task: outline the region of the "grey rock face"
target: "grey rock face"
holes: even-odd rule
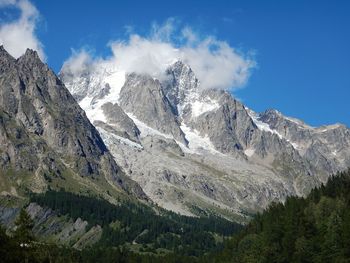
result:
[[[240,158],[245,158],[244,150],[251,147],[257,148],[255,153],[261,157],[267,156],[269,152],[276,152],[276,149],[271,148],[276,144],[268,142],[272,140],[278,141],[279,138],[259,130],[251,118],[243,104],[236,100],[228,92],[220,90],[202,90],[199,86],[200,84],[196,78],[190,67],[181,62],[177,62],[168,68],[167,73],[170,76],[162,86],[169,101],[173,101],[173,107],[177,109],[179,119],[186,125],[199,132],[201,136],[208,136],[218,152],[228,153]]]
[[[84,112],[77,103],[61,81],[47,65],[41,62],[36,52],[28,49],[24,55],[15,61],[1,46],[0,51],[0,118],[1,168],[4,174],[10,169],[16,172],[24,171],[38,175],[52,175],[61,178],[65,172],[71,171],[82,177],[99,178],[110,177],[116,186],[129,192],[142,193],[138,185],[125,176],[119,169],[94,126],[90,123]]]
[[[87,228],[88,222],[78,218],[75,221],[67,216],[63,215],[46,207],[42,207],[35,203],[30,203],[26,208],[26,210],[35,223],[32,230],[34,235],[39,239],[55,241],[60,244],[71,245],[76,248],[81,249],[95,243],[101,238],[102,229],[99,225],[92,227],[89,231]],[[4,225],[11,230],[15,227],[14,223],[20,211],[20,208],[8,206],[0,206],[0,223]]]
[[[171,153],[177,156],[185,156],[185,155],[181,148],[176,142],[176,141],[172,139],[168,139],[161,136],[148,136],[143,139],[142,144],[145,148],[150,149],[152,148],[152,151],[163,152]]]
[[[242,153],[243,147],[249,143],[249,134],[244,134],[248,131],[254,131],[256,128],[241,103],[235,100],[225,92],[221,91],[217,91],[216,97],[220,106],[217,110],[207,112],[190,121],[191,126],[199,131],[203,135],[207,134],[217,150],[223,153],[234,153],[238,154]]]
[[[292,143],[294,147],[300,154],[302,156],[315,166],[322,170],[332,173],[349,167],[350,161],[350,131],[346,126],[338,124],[327,126],[323,126],[315,128],[308,125],[299,120],[284,116],[276,110],[268,110],[260,115],[260,119],[268,124],[271,128],[276,130],[284,136],[288,141]]]
[[[164,93],[170,102],[176,114],[180,116],[183,115],[183,111],[186,111],[186,106],[189,102],[190,97],[192,92],[196,92],[198,89],[199,82],[191,68],[187,65],[180,61],[177,61],[166,70],[167,79],[163,81],[162,86]]]
[[[113,125],[113,128],[117,130],[121,136],[131,140],[132,141],[139,143],[139,138],[140,132],[139,130],[133,121],[121,108],[118,104],[107,103],[103,105],[102,104],[102,109],[105,116],[106,116],[107,122],[109,125]]]
[[[187,144],[184,134],[180,128],[178,120],[169,101],[163,92],[162,87],[160,82],[148,76],[143,76],[135,74],[129,74],[126,79],[125,83],[121,90],[119,99],[120,105],[126,112],[131,113],[138,119],[153,128],[163,133],[172,135],[179,141],[185,144]]]

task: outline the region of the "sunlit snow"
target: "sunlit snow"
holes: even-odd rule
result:
[[[139,149],[143,149],[143,146],[128,139],[119,136],[109,132],[100,127],[97,127],[97,129],[100,133],[103,140],[109,145],[115,141],[117,141],[125,145]]]
[[[217,154],[221,154],[220,152],[216,150],[209,137],[208,136],[202,137],[197,130],[192,129],[184,124],[182,123],[180,127],[184,133],[186,138],[189,142],[188,146],[190,150],[192,150],[197,153],[200,151],[204,150]]]
[[[206,112],[212,111],[218,109],[220,106],[217,101],[211,99],[207,99],[207,100],[200,101],[202,100],[197,100],[192,103],[192,115],[193,117],[197,117]]]
[[[282,139],[282,135],[275,130],[271,129],[268,124],[263,122],[259,120],[257,115],[256,114],[256,113],[251,110],[247,108],[247,111],[249,115],[258,128],[263,131],[269,132],[275,134],[281,139]]]
[[[255,150],[251,148],[247,148],[244,152],[246,156],[251,157],[255,152]]]
[[[85,111],[90,121],[92,122],[97,120],[105,122],[107,121],[101,108],[106,102],[117,103],[119,98],[120,91],[125,81],[125,72],[121,71],[116,71],[114,72],[109,72],[105,74],[107,75],[104,79],[92,78],[90,85],[99,87],[99,89],[85,98],[78,103]],[[97,92],[99,92],[107,83],[110,88],[108,94],[102,98],[98,100],[93,103],[93,99]]]

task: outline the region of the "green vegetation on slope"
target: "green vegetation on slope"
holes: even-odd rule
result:
[[[307,198],[289,197],[284,204],[280,203],[274,203],[265,211],[255,217],[246,228],[226,243],[223,251],[208,258],[201,260],[211,262],[282,262],[350,262],[350,170],[331,177],[326,185],[312,191]]]
[[[0,227],[0,248],[1,262],[12,263],[24,262],[39,263],[53,262],[58,263],[106,263],[110,262],[127,263],[158,263],[165,262],[169,263],[188,262],[194,262],[195,258],[191,257],[172,254],[168,254],[161,256],[150,254],[143,254],[135,253],[125,248],[118,248],[108,247],[104,248],[100,247],[98,248],[94,247],[81,251],[66,247],[50,244],[41,243],[34,240],[27,246],[25,246],[16,239],[7,235],[6,234],[4,229]]]
[[[127,244],[133,245],[140,244],[141,250],[145,252],[156,253],[160,251],[177,251],[182,254],[190,256],[198,256],[210,251],[214,251],[222,248],[222,242],[218,242],[218,237],[223,237],[231,235],[241,229],[241,225],[231,222],[219,217],[214,216],[197,218],[183,216],[170,212],[159,209],[161,215],[156,214],[156,212],[145,205],[122,202],[118,206],[110,203],[104,200],[75,194],[63,191],[48,191],[43,194],[34,194],[30,196],[31,202],[35,202],[40,205],[48,207],[61,213],[67,215],[75,220],[78,218],[88,221],[90,227],[96,225],[100,225],[103,229],[102,236],[97,246],[106,247],[118,247]]]
[[[124,203],[119,206],[112,205],[106,201],[90,197],[81,196],[61,191],[50,191],[45,194],[31,195],[31,200],[74,218],[80,217],[88,221],[90,226],[98,224],[104,228],[101,240],[93,246],[80,251],[74,249],[56,245],[43,244],[35,241],[29,241],[30,247],[19,246],[23,241],[23,237],[31,237],[28,231],[31,222],[23,212],[15,224],[23,227],[11,237],[7,236],[4,230],[0,228],[0,252],[5,262],[20,262],[27,258],[31,262],[90,262],[200,262],[314,262],[350,262],[350,171],[338,174],[330,179],[326,185],[312,191],[307,198],[289,197],[284,204],[278,203],[273,204],[261,214],[257,215],[245,228],[228,239],[223,246],[217,243],[218,236],[222,237],[238,230],[239,226],[216,217],[202,218],[188,218],[164,211],[159,215],[146,206]]]

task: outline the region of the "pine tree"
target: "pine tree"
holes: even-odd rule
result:
[[[13,238],[19,243],[23,245],[25,245],[29,243],[34,240],[34,235],[33,237],[32,229],[34,225],[34,223],[30,216],[26,211],[26,210],[22,208],[18,217],[15,223],[16,228],[13,234]]]

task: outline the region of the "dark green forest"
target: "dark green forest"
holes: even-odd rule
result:
[[[350,262],[350,171],[340,173],[330,178],[327,184],[311,191],[307,198],[289,197],[284,204],[280,203],[272,203],[269,208],[261,214],[257,214],[255,218],[238,234],[234,235],[232,239],[227,242],[224,249],[221,252],[202,260],[208,262],[238,262],[242,263],[249,262],[321,262]]]
[[[36,262],[172,262],[311,262],[350,262],[350,171],[338,173],[330,178],[327,184],[312,190],[307,198],[290,197],[283,203],[273,203],[262,213],[257,214],[249,224],[242,229],[237,225],[216,217],[198,218],[183,217],[173,213],[165,212],[161,215],[156,215],[153,210],[145,206],[125,204],[115,206],[103,200],[76,195],[62,191],[56,192],[50,191],[44,194],[30,196],[31,200],[74,218],[80,217],[88,221],[90,227],[98,224],[103,227],[103,234],[101,240],[92,247],[81,251],[53,244],[38,243],[30,231],[33,224],[29,216],[22,212],[16,222],[17,232],[8,237],[4,229],[0,229],[0,253],[4,262]],[[145,247],[144,253],[132,252],[125,244],[132,240],[136,240]],[[230,238],[225,239],[224,244],[215,241],[213,233],[223,236],[234,233]],[[111,222],[119,221],[121,226],[117,229],[110,227]],[[157,253],[157,248],[166,248],[169,253],[161,254]],[[144,229],[148,230],[145,235],[138,236]],[[28,247],[20,246],[24,243],[29,243]]]
[[[30,202],[35,202],[42,206],[50,208],[62,215],[66,215],[74,220],[81,218],[89,222],[88,228],[98,225],[102,226],[102,238],[93,246],[81,251],[58,245],[39,242],[30,232],[33,224],[23,208],[20,217],[22,222],[17,229],[23,229],[21,236],[13,232],[12,237],[6,235],[4,229],[1,229],[1,240],[2,254],[7,258],[5,262],[18,262],[17,260],[27,258],[31,262],[44,262],[52,260],[56,262],[159,262],[187,262],[193,260],[206,253],[222,250],[223,246],[222,238],[226,238],[242,229],[242,226],[219,217],[213,216],[197,218],[182,216],[175,213],[160,209],[156,211],[143,204],[123,203],[114,205],[105,200],[71,193],[63,190],[54,192],[50,190],[43,194],[30,194]],[[143,244],[140,253],[132,252],[129,246],[132,243]],[[30,247],[22,247],[24,243],[30,244]],[[160,248],[163,253],[158,253]],[[32,238],[23,238],[28,236]],[[217,240],[218,236],[221,241]]]
[[[156,253],[156,249],[163,248],[171,251],[175,251],[181,254],[191,256],[198,256],[210,251],[218,250],[222,248],[222,243],[216,241],[213,234],[228,237],[242,228],[242,226],[219,217],[213,216],[197,218],[182,216],[172,212],[161,210],[162,215],[157,215],[154,210],[144,205],[128,203],[122,203],[117,206],[112,204],[105,200],[73,194],[63,191],[48,191],[44,194],[34,195],[31,196],[31,202],[35,202],[42,206],[48,207],[62,214],[66,214],[75,220],[79,217],[87,221],[90,227],[99,224],[103,229],[102,237],[96,246],[106,247],[111,246],[115,247],[120,246],[126,243],[133,243],[143,244],[146,252]]]

